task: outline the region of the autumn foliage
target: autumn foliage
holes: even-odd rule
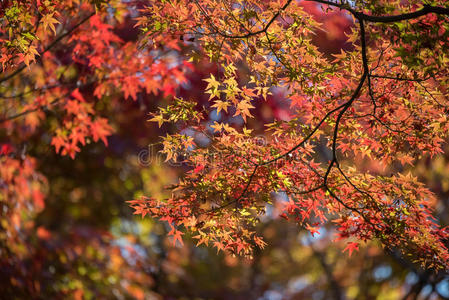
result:
[[[224,3],[220,1],[162,2],[148,6],[137,24],[145,27],[145,37],[154,44],[162,36],[190,35],[201,47],[191,54],[191,60],[200,59],[201,51],[217,64],[217,71],[204,79],[212,113],[219,115],[216,122],[207,121],[207,108],[200,119],[194,106],[195,99],[187,100],[175,99],[172,105],[153,114],[152,122],[176,122],[179,132],[163,137],[163,151],[169,160],[181,159],[195,168],[173,189],[172,197],[166,200],[147,198],[130,201],[138,214],[156,216],[174,225],[171,233],[175,240],[181,240],[180,226],[194,232],[199,244],[210,244],[219,249],[250,256],[255,246],[263,248],[265,243],[252,228],[273,200],[273,193],[283,193],[285,199],[283,216],[296,222],[316,235],[321,223],[332,221],[338,229],[337,239],[356,239],[348,243],[349,254],[358,247],[359,242],[376,239],[389,249],[399,248],[406,254],[429,266],[446,269],[449,257],[445,242],[449,234],[432,219],[431,210],[435,200],[433,194],[412,175],[389,171],[392,164],[411,165],[417,160],[440,153],[447,133],[446,73],[448,38],[446,17],[448,9],[435,5],[421,8],[411,3],[404,4],[376,1],[366,6],[318,1],[326,12],[345,10],[354,23],[347,39],[352,48],[327,59],[312,42],[314,33],[319,31],[321,26],[300,3],[289,1]],[[255,143],[251,127],[255,121],[252,113],[274,88],[283,89],[290,106],[289,116],[264,125],[267,143]],[[191,137],[181,133],[188,129],[201,132],[207,140],[207,146],[196,145]],[[363,170],[352,162],[361,159],[373,161],[379,166],[373,173]],[[236,69],[243,67],[250,69],[247,77],[238,76]],[[239,127],[229,125],[236,116],[243,120]],[[321,150],[323,142],[329,150]],[[406,14],[412,8],[416,14]],[[319,151],[327,151],[327,155],[320,155]],[[184,101],[192,101],[191,107]]]
[[[161,137],[155,143],[166,162],[178,165],[185,173],[170,189],[169,196],[155,195],[137,196],[127,202],[137,215],[166,221],[173,244],[182,245],[184,236],[191,236],[198,245],[213,247],[220,251],[250,258],[268,245],[257,226],[265,216],[286,218],[316,237],[326,225],[333,228],[333,241],[346,244],[341,250],[351,256],[369,242],[375,241],[388,252],[399,251],[403,257],[428,269],[447,270],[449,266],[449,229],[433,214],[439,198],[410,170],[414,166],[445,153],[449,129],[449,20],[449,5],[443,0],[426,1],[341,1],[250,0],[242,1],[195,0],[123,1],[54,1],[29,0],[25,1],[0,1],[0,131],[1,267],[10,270],[11,285],[39,293],[40,285],[34,282],[32,272],[26,276],[14,270],[14,265],[40,255],[23,251],[33,242],[27,236],[35,234],[39,243],[52,248],[54,257],[64,257],[64,264],[76,263],[72,255],[61,254],[76,246],[76,255],[86,254],[95,269],[105,265],[108,272],[133,272],[120,294],[140,298],[143,290],[134,287],[150,278],[141,269],[143,262],[132,264],[122,258],[109,233],[99,230],[75,230],[65,238],[79,243],[58,242],[44,226],[35,228],[32,220],[44,210],[46,194],[56,189],[40,170],[40,154],[50,151],[74,161],[95,143],[111,144],[111,136],[129,121],[125,115],[133,105],[144,107],[149,121],[159,128]],[[116,260],[112,265],[103,260],[110,252]],[[78,290],[82,298],[81,288],[62,286],[59,291]],[[38,274],[47,260],[32,269]],[[107,294],[108,286],[106,282],[101,284]],[[325,39],[335,41],[333,48]],[[128,128],[144,126],[134,123]],[[144,104],[149,99],[153,106]]]

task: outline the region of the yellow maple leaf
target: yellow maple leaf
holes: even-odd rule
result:
[[[249,101],[245,100],[242,101],[238,103],[236,113],[233,115],[236,116],[241,115],[245,122],[246,122],[246,117],[253,117],[249,111],[249,109],[254,108],[255,108]]]
[[[48,14],[43,16],[41,20],[41,23],[42,21],[44,31],[47,31],[48,26],[53,32],[56,36],[56,31],[55,24],[60,24],[60,22],[56,19],[53,17],[54,13],[50,13]]]
[[[210,127],[214,129],[214,132],[220,132],[222,129],[223,128],[223,124],[216,122],[215,121],[213,125],[210,125]]]
[[[223,111],[228,112],[227,110],[228,106],[230,106],[231,105],[227,102],[219,100],[218,100],[211,106],[217,108],[217,115],[219,114],[221,110],[225,110]]]
[[[158,115],[148,120],[149,121],[157,122],[159,127],[160,128],[164,122],[165,121],[167,121],[163,119],[163,115]]]
[[[211,77],[203,80],[207,82],[208,84],[206,88],[206,90],[211,90],[209,89],[217,90],[219,88],[220,84],[215,78],[213,74],[211,74]]]

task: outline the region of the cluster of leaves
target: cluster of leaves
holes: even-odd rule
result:
[[[413,1],[373,1],[351,4],[344,2],[317,1],[326,11],[345,10],[355,24],[347,39],[353,48],[328,59],[312,42],[313,35],[321,27],[297,1],[156,1],[143,10],[147,16],[138,19],[147,40],[155,43],[162,34],[194,36],[199,48],[187,56],[194,60],[203,54],[218,65],[218,72],[205,79],[212,113],[223,117],[220,122],[162,117],[152,119],[160,124],[173,121],[181,132],[202,134],[206,143],[179,147],[186,134],[175,134],[164,139],[164,152],[171,158],[180,156],[194,168],[173,190],[172,197],[166,200],[147,198],[130,201],[138,214],[156,216],[170,223],[175,241],[181,239],[180,226],[196,233],[199,243],[211,243],[219,250],[250,256],[255,245],[262,248],[265,244],[252,228],[273,201],[273,193],[285,195],[285,217],[294,219],[313,234],[318,232],[321,225],[330,220],[337,225],[340,238],[357,238],[347,245],[350,253],[363,241],[378,239],[388,249],[399,249],[427,267],[447,268],[449,259],[446,243],[449,233],[432,216],[431,210],[436,201],[432,192],[412,176],[389,167],[393,164],[413,165],[415,161],[441,153],[448,130],[447,105],[447,18],[449,10],[444,3],[435,2],[422,7]],[[267,125],[266,143],[256,143],[252,134],[243,124],[251,125],[252,111],[274,89],[286,90],[291,109],[289,117]],[[367,159],[380,167],[372,174],[351,165],[351,160]],[[248,68],[250,77],[236,77],[235,66]],[[240,125],[232,126],[232,119],[240,118]],[[329,153],[323,159],[322,151]]]
[[[185,76],[191,68],[190,64],[177,61],[172,46],[179,50],[178,42],[157,49],[141,48],[136,38],[138,31],[134,30],[131,15],[138,11],[139,1],[58,1],[8,1],[0,3],[0,184],[0,222],[2,231],[0,239],[1,288],[5,297],[20,298],[37,298],[43,295],[56,298],[72,295],[76,298],[117,297],[142,298],[152,287],[145,258],[134,255],[135,259],[131,261],[123,255],[123,249],[103,227],[57,226],[49,228],[38,221],[42,215],[58,215],[60,207],[52,199],[63,200],[65,196],[56,180],[48,182],[53,170],[59,170],[66,155],[74,160],[82,149],[101,140],[106,146],[115,129],[111,115],[123,108],[129,97],[134,104],[142,94],[173,95],[177,86],[185,82]],[[59,153],[61,161],[44,162],[52,153]],[[63,223],[69,225],[73,216],[69,216]],[[99,217],[104,214],[97,211],[94,216]],[[133,197],[131,192],[125,199]],[[50,198],[50,208],[46,208]],[[132,246],[127,251],[135,251]]]

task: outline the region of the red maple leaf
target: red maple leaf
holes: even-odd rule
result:
[[[54,136],[52,140],[51,145],[55,146],[56,150],[56,153],[59,153],[60,149],[66,144],[66,141],[60,136]]]
[[[81,102],[85,102],[85,100],[81,93],[79,92],[78,88],[74,90],[71,94],[72,97],[80,101]]]
[[[107,119],[103,118],[98,118],[90,124],[91,131],[93,139],[96,143],[100,138],[107,147],[108,143],[106,137],[110,135],[112,132],[112,128],[108,123]]]
[[[349,256],[351,256],[354,250],[359,250],[359,244],[356,242],[348,242],[348,244],[344,250],[343,251],[343,252],[347,251],[349,252]]]

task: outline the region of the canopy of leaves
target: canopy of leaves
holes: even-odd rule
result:
[[[294,220],[314,234],[323,222],[332,221],[338,228],[338,238],[355,238],[361,242],[376,239],[389,249],[398,249],[429,267],[446,268],[449,256],[445,243],[449,233],[440,227],[430,213],[435,196],[413,176],[390,168],[391,164],[413,165],[415,161],[441,153],[448,129],[447,106],[448,21],[449,10],[442,2],[420,7],[418,3],[393,1],[375,1],[353,4],[342,2],[313,1],[323,4],[325,13],[343,9],[354,22],[347,40],[352,47],[330,58],[325,56],[313,42],[313,34],[319,31],[320,25],[297,1],[202,1],[163,1],[146,7],[137,24],[144,28],[147,45],[157,43],[162,36],[191,35],[198,45],[188,56],[194,61],[206,55],[217,64],[217,72],[204,79],[211,109],[219,118],[212,125],[207,118],[189,117],[182,119],[174,117],[181,108],[185,117],[196,112],[192,105],[190,111],[178,102],[168,109],[163,109],[151,119],[161,125],[165,122],[175,123],[181,132],[164,137],[163,150],[169,160],[182,157],[183,162],[195,167],[174,189],[170,199],[141,198],[130,202],[138,214],[156,216],[175,226],[170,233],[178,239],[180,225],[194,232],[200,244],[210,244],[220,250],[251,256],[255,246],[262,248],[266,245],[252,228],[272,202],[274,192],[285,195],[285,217]],[[252,112],[275,89],[283,90],[290,105],[289,115],[264,125],[265,143],[254,142],[253,124],[257,121]],[[359,159],[367,159],[379,165],[377,172],[368,172],[351,163]],[[196,145],[182,132],[188,129],[203,134],[208,145]],[[328,147],[326,156],[319,153],[323,141]],[[241,76],[236,70],[248,67],[248,76]],[[356,242],[350,242],[349,254],[358,247]],[[240,118],[240,126],[231,125],[234,118]]]

